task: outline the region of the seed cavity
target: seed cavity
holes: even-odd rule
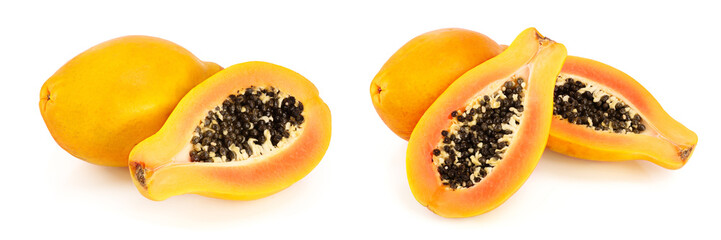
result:
[[[513,78],[504,83],[500,88],[491,94],[480,96],[474,99],[463,109],[449,113],[449,117],[453,118],[450,127],[441,131],[442,138],[432,151],[431,160],[436,167],[442,183],[451,189],[467,188],[473,186],[485,178],[504,157],[512,138],[521,124],[521,117],[524,110],[523,102],[526,83],[522,78]]]
[[[287,144],[300,134],[304,122],[303,109],[303,104],[292,96],[282,92],[272,87],[267,88],[251,86],[243,91],[239,91],[235,94],[231,94],[222,104],[209,111],[204,119],[200,121],[194,131],[191,140],[193,148],[189,153],[191,162],[223,162],[240,161],[269,153]]]
[[[639,134],[646,130],[643,120],[636,110],[631,107],[618,98],[610,94],[600,87],[573,77],[563,74],[558,76],[554,93],[554,116],[574,124],[586,126],[595,130],[623,134]]]

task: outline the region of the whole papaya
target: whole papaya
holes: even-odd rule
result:
[[[370,86],[370,92],[373,104],[377,112],[386,125],[401,138],[408,140],[416,124],[426,110],[447,87],[465,72],[502,52],[502,47],[488,37],[477,32],[458,28],[449,28],[427,32],[412,39],[391,56],[375,77]]]
[[[146,36],[126,36],[104,42],[89,49],[70,60],[45,82],[40,91],[39,108],[45,123],[52,136],[61,147],[74,156],[91,163],[107,166],[127,166],[129,152],[137,143],[155,133],[163,124],[180,99],[192,88],[223,68],[214,63],[201,61],[186,49],[172,42],[158,38]]]

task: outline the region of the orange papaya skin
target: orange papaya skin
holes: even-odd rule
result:
[[[137,145],[130,154],[129,167],[134,182],[141,194],[152,200],[163,200],[176,195],[191,193],[223,199],[250,200],[267,196],[282,190],[304,177],[319,163],[328,147],[331,133],[331,118],[329,108],[321,99],[315,86],[301,75],[284,67],[264,62],[246,62],[229,67],[212,76],[194,88],[180,101],[163,126],[158,132]],[[299,135],[287,145],[274,151],[269,154],[240,161],[217,163],[190,162],[189,155],[192,131],[205,116],[209,110],[221,104],[232,93],[252,86],[261,87],[273,87],[293,96],[305,106],[303,114],[306,119]],[[139,173],[143,174],[144,182],[138,181]]]
[[[395,134],[404,139],[408,140],[413,129],[424,112],[443,91],[456,79],[466,71],[499,54],[502,50],[498,44],[486,36],[477,32],[458,28],[449,28],[427,32],[412,39],[391,56],[374,78],[370,87],[371,99],[378,114],[384,122]]]
[[[50,77],[41,88],[39,106],[42,117],[49,131],[56,142],[71,155],[91,163],[106,166],[127,167],[128,154],[135,145],[160,129],[165,120],[178,102],[189,90],[223,68],[213,62],[203,62],[187,50],[167,40],[146,36],[126,36],[107,41],[90,48],[69,61]]]
[[[481,214],[496,208],[516,192],[529,176],[535,167],[544,149],[549,132],[552,113],[552,99],[555,80],[563,64],[566,54],[566,47],[542,36],[534,29],[530,28],[522,32],[506,51],[470,70],[450,85],[422,116],[412,134],[408,144],[406,159],[407,175],[411,191],[418,202],[440,216],[449,217],[466,217]],[[464,107],[469,101],[485,91],[492,91],[493,87],[514,76],[520,76],[527,80],[527,88],[524,103],[525,108],[520,125],[503,159],[484,179],[472,187],[453,190],[442,184],[434,163],[430,161],[433,148],[441,139],[441,130],[450,126],[451,120],[448,113]]]
[[[570,123],[557,117],[553,118],[548,145],[548,149],[567,155],[590,160],[613,161],[633,160],[640,159],[647,160],[668,169],[677,169],[682,167],[690,157],[698,141],[697,135],[667,114],[653,96],[639,83],[623,72],[605,64],[585,58],[569,56],[563,68],[562,73],[587,79],[595,84],[615,92],[615,96],[622,99],[633,108],[635,108],[647,123],[647,131],[640,134],[620,134],[604,132],[599,132],[587,127]]]

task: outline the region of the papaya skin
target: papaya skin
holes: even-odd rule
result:
[[[54,140],[71,155],[91,163],[106,166],[127,166],[128,153],[139,142],[157,131],[180,99],[193,87],[222,68],[214,63],[201,61],[185,49],[167,40],[146,36],[125,36],[101,43],[76,56],[63,66],[43,84],[40,93],[39,108],[45,123]]]
[[[424,112],[443,91],[456,79],[466,71],[499,54],[502,50],[498,44],[486,36],[477,32],[458,28],[446,28],[425,33],[412,39],[391,56],[374,78],[370,87],[370,92],[373,104],[378,114],[384,122],[395,134],[404,139],[408,140],[413,129]]]
[[[551,130],[547,148],[566,155],[584,159],[606,161],[620,161],[641,159],[649,161],[668,169],[679,169],[685,164],[692,154],[698,140],[697,135],[667,114],[655,98],[640,84],[628,75],[619,70],[605,64],[585,58],[569,56],[563,68],[562,73],[587,79],[615,92],[614,96],[621,98],[632,107],[636,109],[648,125],[646,132],[639,134],[619,134],[595,131],[587,127],[570,123],[557,117],[553,117]]]
[[[219,72],[194,88],[180,101],[160,130],[137,145],[131,152],[128,165],[135,185],[142,195],[152,200],[163,200],[172,196],[190,193],[223,199],[242,200],[249,200],[261,198],[285,189],[305,176],[319,163],[328,147],[331,134],[331,117],[329,108],[321,99],[315,86],[301,75],[281,66],[263,62],[248,62],[231,66]],[[261,87],[273,87],[293,96],[304,104],[305,122],[300,134],[288,145],[265,155],[241,161],[218,163],[189,162],[190,143],[193,130],[206,115],[209,110],[221,104],[232,93],[252,86]],[[139,181],[138,173],[142,173],[144,181]]]
[[[517,191],[530,175],[538,162],[545,146],[548,136],[552,114],[552,99],[555,80],[566,56],[566,50],[564,46],[542,36],[532,27],[520,33],[506,51],[468,71],[446,89],[424,114],[413,131],[408,144],[406,163],[409,185],[414,196],[418,202],[440,216],[447,217],[467,217],[481,214],[496,208]],[[449,112],[462,108],[472,99],[508,79],[514,76],[520,76],[527,80],[527,88],[524,103],[525,108],[519,128],[511,142],[504,158],[484,179],[472,187],[453,190],[442,184],[434,163],[429,161],[434,147],[442,138],[440,131],[450,126],[451,120],[448,116]]]

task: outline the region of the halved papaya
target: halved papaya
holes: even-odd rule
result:
[[[557,81],[554,97],[554,115],[548,145],[549,149],[575,157],[594,160],[613,161],[644,159],[669,169],[680,169],[692,154],[698,139],[696,134],[669,116],[651,94],[639,83],[623,72],[605,64],[585,58],[569,56]]]
[[[408,144],[406,160],[409,185],[417,201],[439,215],[446,217],[467,217],[490,211],[501,204],[520,188],[535,167],[544,149],[548,136],[552,113],[552,98],[555,81],[566,56],[566,50],[564,46],[540,35],[533,27],[521,33],[504,52],[468,71],[450,85],[428,109],[423,115],[413,131]]]
[[[129,166],[134,183],[142,194],[151,200],[162,200],[175,195],[190,193],[226,199],[249,200],[268,196],[289,186],[307,175],[320,161],[328,147],[331,134],[331,118],[329,108],[321,99],[315,86],[300,74],[280,66],[263,62],[248,62],[234,65],[219,72],[198,85],[182,98],[160,130],[137,145],[130,153]]]

